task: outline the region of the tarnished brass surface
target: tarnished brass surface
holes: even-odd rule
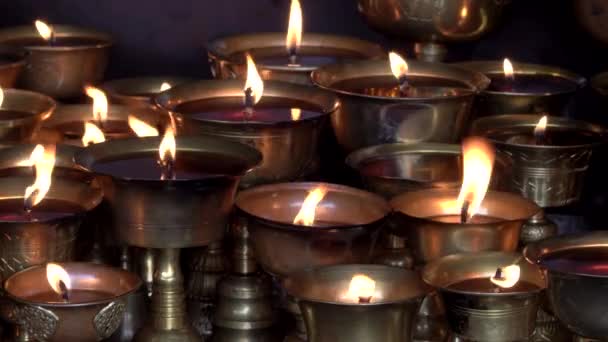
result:
[[[2,45],[4,46],[0,46],[0,87],[5,88],[14,88],[15,84],[25,65],[25,60],[27,55],[24,49]]]
[[[466,340],[473,341],[487,341],[506,342],[527,340],[534,333],[537,311],[541,292],[546,286],[546,281],[540,268],[533,264],[527,263],[519,253],[493,252],[484,252],[480,253],[458,254],[447,256],[436,260],[426,265],[421,273],[425,282],[439,289],[445,306],[451,332]],[[495,275],[497,268],[506,266],[516,264],[521,268],[521,280],[536,285],[538,289],[527,292],[501,293],[491,293],[471,291],[463,291],[451,289],[450,285],[464,280],[478,278],[489,278]]]
[[[86,45],[70,46],[49,46],[45,45],[33,46],[24,46],[29,52],[26,59],[26,65],[19,80],[19,87],[43,93],[56,98],[63,98],[76,97],[82,94],[83,86],[89,84],[95,84],[102,80],[109,58],[110,48],[113,44],[110,36],[90,29],[61,25],[53,25],[55,38],[75,38],[90,39],[94,41]],[[30,41],[34,39],[39,39],[39,35],[34,25],[7,28],[0,30],[0,44],[19,45],[19,41]]]
[[[33,337],[39,340],[54,341],[94,341],[109,337],[119,326],[124,313],[126,296],[135,291],[141,286],[141,280],[133,273],[99,264],[70,262],[60,264],[70,275],[72,290],[92,290],[102,292],[106,295],[90,302],[77,304],[63,303],[44,303],[32,302],[29,297],[36,294],[53,292],[46,279],[46,266],[35,266],[17,273],[5,281],[5,289],[8,296],[15,302],[11,309],[11,318],[21,323]]]
[[[603,127],[586,122],[557,117],[550,117],[547,126],[547,131],[563,129],[570,129],[594,135],[596,139],[590,138],[593,143],[583,143],[576,145],[563,146],[551,145],[529,145],[493,140],[499,155],[510,168],[510,179],[506,183],[510,191],[517,192],[534,201],[541,207],[554,207],[568,205],[580,199],[585,177],[593,151],[608,141],[607,131]],[[510,129],[527,128],[531,134],[542,115],[502,115],[478,119],[472,125],[471,134],[492,137],[492,135]]]
[[[390,209],[387,203],[379,196],[360,190],[340,185],[323,183],[281,183],[276,184],[260,186],[240,192],[236,200],[236,215],[243,217],[251,236],[256,259],[266,271],[278,276],[283,277],[295,271],[307,268],[328,265],[359,262],[370,262],[379,232],[386,222]],[[307,227],[291,224],[309,192],[322,184],[330,190],[316,209],[316,221],[324,226]]]
[[[467,224],[438,222],[430,218],[439,216],[450,215],[459,216],[459,213],[452,212],[441,204],[450,201],[455,201],[458,195],[459,189],[432,189],[406,193],[391,199],[391,205],[396,212],[393,223],[389,226],[396,235],[405,237],[412,250],[416,264],[423,264],[447,255],[459,253],[470,253],[488,251],[500,251],[511,252],[517,249],[522,224],[541,210],[536,204],[518,195],[509,193],[493,191],[488,192],[482,204],[480,211],[483,215],[497,219],[488,223],[471,223]]]
[[[605,295],[605,290],[608,285],[608,279],[604,276],[596,276],[566,272],[558,269],[545,269],[548,280],[548,288],[547,293],[552,311],[555,315],[566,327],[577,335],[592,339],[604,340],[608,334],[608,318],[603,314],[608,303],[608,299]],[[582,251],[587,248],[608,248],[608,233],[604,231],[597,231],[582,234],[566,235],[550,238],[528,245],[524,250],[524,255],[530,262],[539,263],[543,258],[556,253],[571,250],[578,250]],[[603,264],[603,260],[598,260],[598,266]]]
[[[232,36],[217,39],[208,44],[208,57],[214,77],[219,79],[242,78],[246,75],[245,53],[250,53],[254,59],[262,59],[266,57],[284,57],[285,63],[281,65],[265,65],[263,61],[256,63],[261,76],[266,80],[274,80],[307,85],[311,85],[310,74],[315,68],[310,66],[288,66],[288,54],[285,45],[285,33],[257,33]],[[363,59],[373,59],[386,57],[386,52],[380,45],[352,37],[323,34],[308,33],[304,32],[298,54],[302,56],[312,55],[319,56],[327,56],[336,58],[336,62],[342,62]]]
[[[412,191],[430,188],[459,188],[461,184],[461,149],[459,145],[427,143],[413,144],[393,143],[373,146],[354,151],[346,159],[346,164],[357,171],[368,189],[385,197],[390,198],[408,191]],[[387,165],[371,170],[366,169],[367,164],[382,161]]]
[[[532,93],[520,93],[504,91],[486,90],[481,93],[476,99],[474,110],[477,117],[505,114],[524,113],[546,113],[554,115],[560,115],[577,90],[585,86],[586,82],[585,78],[567,70],[556,67],[543,65],[516,62],[512,61],[515,73],[515,78],[518,75],[536,75],[557,76],[562,77],[573,82],[573,91],[559,92],[553,92],[549,91]],[[503,60],[499,61],[478,61],[457,63],[453,65],[483,73],[488,76],[493,75],[503,75]]]
[[[55,109],[56,105],[55,101],[50,97],[34,92],[15,89],[4,89],[4,99],[0,106],[0,143],[4,144],[11,143],[21,143],[29,141],[40,127],[43,120],[49,117]],[[22,113],[22,116],[1,118],[2,111],[17,112]]]
[[[262,156],[255,149],[235,142],[207,136],[197,136],[181,137],[177,136],[176,140],[178,157],[181,150],[200,154],[201,158],[213,153],[218,154],[243,162],[243,170],[227,170],[225,165],[212,165],[208,168],[218,176],[200,179],[169,181],[153,180],[122,179],[100,174],[104,189],[105,197],[110,204],[118,235],[121,240],[131,245],[148,248],[180,248],[202,246],[214,241],[220,240],[223,235],[238,183],[240,177],[260,162]],[[108,141],[90,146],[76,156],[76,162],[86,168],[91,168],[96,161],[121,160],[141,156],[157,155],[161,137],[148,137]],[[220,175],[223,172],[238,173]],[[202,173],[206,170],[196,170]]]
[[[415,61],[408,61],[410,83],[414,88],[427,89],[422,97],[410,97],[394,96],[398,83],[391,71],[388,59],[375,61],[365,61],[347,64],[338,64],[322,67],[312,72],[312,81],[319,87],[336,93],[340,100],[340,106],[332,116],[332,125],[339,144],[347,152],[374,145],[399,142],[411,144],[425,142],[458,143],[468,127],[474,95],[487,87],[490,81],[482,73],[470,71],[444,64]],[[339,88],[345,82],[356,85],[365,93],[349,91]]]
[[[160,91],[161,85],[166,82],[172,87],[194,81],[194,79],[172,76],[157,76],[153,77],[142,77],[118,79],[107,81],[101,84],[100,88],[104,90],[112,103],[121,104],[131,106],[147,106],[154,105],[153,99]]]
[[[339,104],[337,98],[331,94],[314,88],[280,82],[265,81],[263,97],[255,108],[270,109],[280,107],[284,110],[293,107],[320,112],[318,116],[295,121],[290,120],[271,123],[205,120],[201,119],[192,120],[193,114],[217,111],[243,111],[243,80],[226,80],[224,81],[201,81],[176,87],[159,95],[155,100],[160,106],[172,112],[178,112],[176,116],[193,122],[183,125],[186,133],[202,133],[229,139],[243,143],[258,149],[263,155],[262,164],[242,179],[240,186],[247,187],[262,184],[297,180],[317,170],[319,142],[322,130],[330,114],[336,110]]]
[[[284,281],[284,285],[289,294],[297,298],[305,321],[308,334],[308,342],[358,342],[381,341],[409,341],[412,334],[412,322],[422,299],[431,289],[422,282],[417,272],[381,265],[350,265],[328,266],[295,272]],[[348,289],[350,281],[355,274],[364,274],[376,281],[376,293],[381,294],[379,298],[372,298],[372,303],[368,304],[343,303],[340,299]]]

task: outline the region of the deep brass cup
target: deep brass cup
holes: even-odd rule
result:
[[[373,254],[374,247],[380,230],[384,225],[390,209],[385,201],[379,196],[360,190],[340,185],[323,183],[280,183],[255,187],[239,193],[235,202],[237,215],[244,218],[254,250],[256,259],[268,273],[281,277],[305,268],[348,263],[364,263],[369,261]],[[329,191],[316,209],[316,222],[327,226],[317,226],[309,227],[298,225],[292,223],[308,193],[321,185],[326,186]]]
[[[133,273],[99,264],[70,262],[59,264],[67,271],[70,276],[72,286],[70,290],[85,290],[102,292],[98,299],[82,303],[54,303],[31,301],[31,296],[52,292],[46,277],[46,269],[44,265],[32,267],[17,273],[5,281],[4,286],[8,297],[15,302],[10,308],[10,317],[24,326],[32,338],[42,341],[96,341],[110,337],[119,326],[122,321],[126,306],[126,299],[129,294],[135,292],[141,285],[141,280]]]
[[[446,43],[453,43],[476,40],[492,29],[499,23],[508,1],[478,0],[455,0],[446,2],[429,0],[358,0],[358,9],[370,27],[388,36],[417,41],[416,52],[420,60],[441,61],[447,51],[441,44]]]
[[[586,174],[593,151],[608,141],[607,132],[603,127],[586,122],[557,117],[548,118],[547,130],[549,134],[553,130],[567,129],[580,132],[590,136],[588,142],[563,146],[551,145],[535,145],[512,143],[491,139],[493,135],[504,131],[525,128],[531,135],[543,115],[500,115],[476,120],[471,129],[471,134],[489,137],[495,145],[499,157],[504,160],[510,170],[506,185],[508,190],[519,193],[523,196],[535,202],[542,207],[555,207],[567,205],[575,202],[580,199]]]
[[[19,80],[20,87],[43,93],[56,98],[65,98],[81,96],[83,87],[88,84],[95,84],[102,80],[109,58],[110,48],[113,44],[109,35],[88,29],[62,25],[53,25],[54,35],[57,39],[68,38],[77,38],[90,41],[82,45],[66,46],[50,46],[45,44],[40,37],[34,25],[7,28],[0,30],[0,44],[4,44],[16,46],[23,46],[29,53],[26,60],[26,65]],[[31,46],[32,41],[40,41]]]
[[[426,265],[421,273],[425,282],[439,289],[442,298],[446,309],[450,329],[458,337],[468,341],[497,342],[528,341],[535,329],[536,318],[541,292],[546,286],[545,279],[540,269],[536,265],[526,262],[519,253],[492,252],[456,254],[438,259]],[[470,279],[485,278],[490,282],[490,277],[495,275],[497,268],[517,264],[521,269],[521,280],[534,285],[538,288],[523,292],[503,293],[489,293],[476,290],[456,290],[449,287],[453,284]]]
[[[336,265],[304,270],[293,273],[284,282],[284,286],[290,295],[297,299],[305,321],[309,342],[357,342],[380,341],[410,341],[412,333],[412,323],[423,297],[431,290],[421,280],[416,272],[380,265]],[[375,280],[375,290],[381,298],[372,298],[371,303],[363,304],[344,302],[341,298],[348,290],[351,279],[355,274],[363,274]]]
[[[391,205],[395,211],[394,220],[390,226],[394,234],[405,237],[413,252],[416,264],[424,264],[447,255],[461,253],[472,253],[488,251],[498,251],[511,252],[517,249],[520,232],[523,224],[541,210],[535,203],[515,194],[493,191],[487,193],[480,210],[484,216],[495,218],[487,223],[443,223],[430,218],[447,215],[460,215],[441,205],[457,198],[459,189],[430,189],[413,192],[409,192],[396,197],[391,200]]]
[[[427,143],[419,144],[411,144],[395,143],[368,147],[354,151],[346,158],[346,164],[357,171],[368,189],[387,198],[391,198],[405,192],[433,188],[459,188],[461,184],[461,149],[459,145]],[[379,163],[374,168],[369,166],[374,163]]]
[[[279,58],[284,57],[285,65],[265,65],[262,60],[256,63],[261,77],[266,80],[274,80],[307,85],[311,85],[310,72],[317,68],[310,66],[288,66],[289,58],[285,44],[285,33],[257,33],[232,36],[214,40],[207,46],[209,62],[214,78],[221,79],[244,78],[246,74],[246,66],[245,53],[251,54],[254,60],[271,57]],[[356,60],[374,59],[386,57],[386,53],[382,47],[374,43],[351,37],[325,34],[304,33],[301,44],[298,50],[298,55],[303,56],[311,55],[326,56],[336,58],[335,62],[342,62]]]
[[[548,282],[547,294],[551,309],[555,315],[568,329],[581,337],[603,341],[608,335],[608,318],[603,314],[608,301],[604,291],[608,285],[608,279],[604,276],[597,276],[581,273],[573,273],[565,270],[548,268],[544,269]],[[608,248],[608,233],[604,231],[554,237],[528,245],[524,250],[524,255],[530,262],[539,263],[544,258],[560,252],[569,251],[583,251],[589,248],[599,249]],[[598,265],[603,265],[604,260],[598,259]]]
[[[272,122],[258,122],[193,119],[193,114],[217,111],[243,111],[243,80],[226,80],[224,81],[201,81],[174,88],[159,95],[155,100],[161,107],[192,123],[184,126],[186,132],[207,134],[240,142],[256,148],[263,154],[263,161],[259,167],[243,177],[240,187],[249,187],[260,184],[297,180],[316,171],[318,167],[318,151],[322,130],[330,114],[336,110],[339,104],[336,97],[326,92],[310,87],[280,82],[266,81],[264,88],[264,94],[261,101],[254,107],[264,109],[281,108],[285,109],[293,107],[319,112],[319,115],[295,121],[291,120]]]
[[[4,100],[0,105],[0,143],[6,144],[15,143],[21,143],[30,141],[38,129],[44,119],[48,118],[55,109],[56,105],[55,101],[49,97],[41,94],[29,91],[14,89],[4,89]],[[18,116],[10,116],[2,118],[2,111],[15,112],[21,114]]]
[[[585,78],[567,70],[556,67],[543,65],[524,63],[512,62],[515,73],[515,78],[518,75],[534,75],[555,76],[564,78],[572,82],[573,86],[573,91],[555,91],[547,90],[542,92],[528,93],[520,93],[505,91],[500,91],[487,89],[477,96],[474,109],[476,117],[518,113],[548,113],[553,115],[557,115],[561,114],[577,90],[581,89],[586,83]],[[456,66],[483,73],[489,77],[492,75],[503,75],[503,61],[476,61],[470,62],[455,63]]]
[[[161,85],[166,82],[172,87],[194,81],[193,79],[172,76],[143,77],[118,79],[105,82],[99,87],[108,95],[111,102],[124,105],[137,107],[144,106],[154,106],[153,98],[160,92]]]
[[[334,131],[338,142],[346,152],[374,145],[399,142],[411,144],[424,142],[453,143],[459,142],[468,127],[471,106],[476,93],[486,88],[490,81],[482,74],[443,64],[414,61],[408,61],[410,84],[414,87],[432,87],[419,97],[403,97],[399,95],[398,85],[387,60],[380,60],[325,66],[312,72],[312,81],[319,87],[333,92],[339,97],[341,105],[331,118]],[[341,85],[346,83],[359,86],[359,91],[344,90]]]
[[[18,78],[23,70],[27,54],[24,49],[2,45],[0,48],[0,87],[5,88],[14,88]]]

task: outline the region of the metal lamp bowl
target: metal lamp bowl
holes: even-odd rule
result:
[[[9,145],[0,147],[0,176],[11,175],[20,175],[34,177],[34,171],[32,167],[20,165],[22,162],[29,159],[33,150],[37,146],[34,144],[20,144],[18,145]],[[80,166],[76,164],[74,158],[76,153],[81,149],[70,145],[56,145],[55,166],[53,175],[59,176],[73,180],[81,180],[87,182],[92,181],[93,175],[89,173]]]
[[[393,143],[368,147],[353,152],[346,158],[346,164],[357,171],[368,189],[387,198],[391,198],[402,193],[430,188],[459,188],[461,184],[461,147],[457,145],[428,143],[414,144]]]
[[[55,144],[68,144],[77,147],[82,147],[81,137],[84,133],[84,124],[89,121],[93,121],[92,108],[92,104],[77,104],[75,105],[60,105],[49,118],[44,121],[41,129],[35,136],[33,140],[40,143]],[[120,105],[109,105],[107,123],[119,123],[125,131],[115,132],[114,136],[106,136],[107,139],[125,138],[134,137],[135,133],[129,128],[128,121],[128,117],[132,115],[154,127],[159,128],[161,132],[168,124],[170,119],[167,113],[157,109],[140,107],[136,108]],[[183,124],[183,120],[176,120],[178,133],[182,131]],[[77,129],[73,128],[76,123]]]
[[[235,203],[237,216],[242,218],[251,236],[251,242],[254,248],[256,259],[267,272],[282,277],[301,269],[320,266],[349,263],[366,263],[371,259],[379,232],[384,225],[390,209],[387,203],[379,196],[360,190],[340,185],[323,183],[282,183],[260,186],[242,191],[238,195]],[[331,226],[320,226],[306,227],[292,223],[308,193],[321,185],[326,186],[329,191],[316,209],[316,222],[329,222]]]
[[[443,64],[414,61],[408,61],[410,82],[413,87],[433,87],[427,97],[407,97],[391,96],[398,83],[391,71],[388,60],[379,60],[326,66],[313,71],[312,80],[317,86],[336,93],[340,100],[340,106],[331,118],[333,129],[339,143],[345,151],[350,152],[365,147],[395,142],[412,143],[434,142],[441,143],[455,143],[460,141],[468,125],[470,111],[474,96],[477,92],[486,88],[490,81],[482,74]],[[357,84],[365,93],[349,91],[340,88],[343,83]]]
[[[500,158],[505,161],[511,171],[510,179],[506,183],[510,191],[517,192],[532,200],[542,207],[554,207],[567,205],[580,199],[586,174],[592,154],[600,145],[608,142],[607,132],[603,127],[582,121],[556,117],[551,117],[548,121],[547,130],[563,128],[580,130],[596,136],[596,142],[567,146],[541,146],[510,143],[502,141],[493,140]],[[506,130],[524,127],[531,133],[543,115],[499,115],[476,120],[472,126],[471,133],[475,135],[487,136],[491,139],[492,135]]]
[[[30,300],[31,296],[52,292],[46,277],[46,266],[35,266],[17,273],[7,279],[4,285],[7,294],[15,303],[11,309],[11,318],[24,326],[29,334],[38,341],[95,341],[107,338],[119,327],[125,313],[127,296],[135,291],[141,286],[142,282],[137,275],[126,271],[99,264],[70,262],[72,263],[59,263],[70,275],[72,290],[90,290],[103,292],[105,296],[91,302],[79,303],[54,303],[34,302]]]
[[[597,93],[603,97],[607,97],[608,95],[608,72],[602,72],[592,77],[590,81],[590,85]]]
[[[547,295],[554,314],[569,330],[583,337],[601,340],[608,336],[608,318],[605,314],[605,309],[608,304],[608,299],[605,295],[605,290],[608,286],[608,277],[590,275],[582,273],[571,273],[558,269],[549,268],[545,270],[548,280]],[[528,245],[524,250],[524,255],[530,262],[539,263],[546,257],[558,252],[582,250],[589,248],[608,248],[608,232],[598,231],[589,233],[558,236]],[[604,260],[598,260],[599,264]]]
[[[487,223],[468,223],[464,224],[439,222],[429,218],[446,215],[460,215],[441,205],[458,197],[459,189],[430,189],[406,193],[391,199],[391,206],[395,212],[394,220],[390,226],[394,234],[406,238],[414,256],[415,262],[419,264],[424,264],[447,255],[461,253],[469,253],[489,251],[500,251],[511,252],[516,250],[522,225],[541,210],[535,203],[515,194],[493,191],[487,193],[479,211],[485,215],[497,219]]]
[[[318,151],[322,130],[329,114],[335,111],[339,104],[337,98],[331,94],[314,88],[289,83],[269,81],[265,82],[263,97],[255,108],[294,107],[319,112],[318,116],[296,121],[288,120],[268,123],[262,122],[204,120],[191,118],[193,114],[215,111],[239,111],[243,109],[243,80],[225,80],[223,81],[202,81],[173,88],[159,95],[155,100],[161,107],[174,113],[179,117],[193,121],[191,125],[184,125],[187,132],[190,126],[190,133],[202,133],[232,140],[252,146],[261,151],[263,158],[262,164],[242,179],[240,187],[249,187],[259,184],[297,180],[315,171],[318,166]]]
[[[254,59],[269,57],[284,57],[285,65],[266,65],[262,62],[256,63],[261,77],[266,80],[274,80],[307,85],[311,85],[310,72],[317,68],[309,66],[288,66],[288,54],[285,45],[285,33],[257,33],[253,34],[238,35],[214,40],[207,47],[211,70],[215,78],[221,79],[244,78],[246,74],[246,65],[245,54],[250,53]],[[336,62],[386,57],[386,52],[380,45],[370,42],[351,37],[325,34],[304,33],[298,54],[302,56],[310,55],[327,56],[336,58]]]
[[[536,317],[541,293],[546,287],[546,282],[543,274],[539,267],[523,260],[521,254],[500,252],[483,252],[481,253],[457,254],[444,257],[427,264],[422,271],[423,280],[433,286],[438,288],[444,303],[450,328],[458,337],[472,341],[493,341],[500,342],[523,341],[528,340],[533,334],[536,324]],[[497,268],[506,266],[516,264],[521,268],[520,280],[538,286],[536,290],[523,292],[501,293],[492,293],[472,291],[463,291],[451,289],[450,285],[470,279],[485,278],[490,282],[490,277],[495,275]]]
[[[176,180],[149,180],[116,178],[109,175],[100,175],[104,190],[104,195],[111,208],[117,235],[122,241],[134,246],[149,248],[181,248],[201,246],[221,239],[224,231],[240,177],[261,162],[261,156],[257,150],[238,143],[207,136],[177,136],[176,141],[178,159],[180,152],[200,153],[200,158],[214,154],[219,154],[237,162],[242,162],[243,168],[238,170],[228,170],[227,166],[210,164],[206,170],[196,170],[200,172],[206,171],[215,176],[202,179]],[[91,145],[76,156],[77,163],[89,169],[98,161],[112,161],[144,156],[157,155],[161,137],[149,137],[117,140]]]
[[[25,65],[25,60],[27,56],[26,50],[4,45],[0,45],[0,87],[5,88],[14,88],[15,84]]]
[[[418,274],[413,271],[381,265],[336,265],[298,271],[292,274],[283,282],[288,293],[297,299],[306,324],[309,342],[347,342],[388,341],[410,341],[413,321],[423,298],[431,289],[423,283]],[[373,298],[371,303],[365,304],[347,303],[340,298],[347,292],[351,279],[355,274],[363,274],[375,280],[375,292],[382,298]]]
[[[4,89],[4,100],[0,105],[0,143],[20,143],[30,141],[36,132],[40,127],[43,120],[49,117],[55,109],[56,105],[55,101],[50,97],[37,93],[29,91],[14,89]],[[18,117],[14,117],[2,118],[1,111],[13,111],[28,114]]]
[[[93,209],[101,202],[103,194],[97,182],[87,183],[77,179],[71,179],[58,176],[52,178],[52,185],[44,200],[37,206],[35,210],[53,210],[47,206],[51,202],[64,202],[81,209],[82,211],[73,215],[44,221],[16,222],[6,221],[0,218],[0,255],[3,261],[0,271],[0,279],[5,279],[15,272],[30,266],[44,263],[48,261],[66,261],[71,259],[77,232],[85,213]],[[24,189],[33,183],[33,175],[0,176],[0,206],[7,208],[13,207],[17,210],[22,210]]]
[[[56,98],[65,98],[76,97],[82,94],[83,85],[98,83],[103,77],[109,58],[110,48],[113,44],[110,36],[90,29],[61,25],[53,25],[55,38],[79,38],[95,40],[91,44],[72,46],[48,46],[41,44],[37,46],[23,46],[28,52],[26,60],[26,65],[19,80],[20,87],[43,93]],[[19,42],[41,39],[34,25],[7,28],[0,30],[0,44],[21,46]]]
[[[124,105],[137,107],[140,106],[154,106],[153,98],[159,93],[161,85],[166,82],[172,87],[194,81],[193,79],[172,76],[156,77],[144,77],[128,78],[112,80],[103,83],[100,87],[108,96],[111,102]]]
[[[561,77],[570,81],[573,83],[573,91],[554,92],[520,93],[502,91],[486,90],[481,93],[477,98],[475,104],[475,113],[477,117],[505,114],[520,113],[547,113],[556,115],[561,114],[578,89],[583,88],[586,84],[586,79],[570,71],[561,68],[550,66],[526,63],[512,62],[515,73],[515,78],[518,75],[543,75]],[[469,62],[456,63],[454,65],[474,71],[480,72],[486,75],[503,75],[503,61],[475,61]]]

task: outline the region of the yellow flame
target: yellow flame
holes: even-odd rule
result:
[[[36,20],[34,24],[39,34],[43,39],[48,41],[51,38],[53,34],[53,30],[51,26],[40,20]]]
[[[460,15],[461,19],[466,19],[468,16],[468,8],[466,5],[461,8]]]
[[[520,266],[516,265],[511,265],[506,267],[501,268],[501,278],[495,278],[495,275],[490,278],[490,281],[494,284],[502,288],[510,288],[516,285],[520,279],[521,271]]]
[[[83,146],[87,146],[91,144],[97,144],[105,141],[105,136],[101,129],[94,124],[90,122],[85,122],[85,129],[84,134],[81,138]]]
[[[292,0],[291,2],[288,29],[286,37],[286,46],[288,53],[297,52],[300,46],[302,38],[302,27],[303,23],[302,12],[301,6],[299,0]]]
[[[535,127],[534,131],[534,135],[543,135],[545,132],[547,126],[548,120],[547,116],[543,116],[539,121]]]
[[[159,136],[159,133],[157,129],[145,122],[129,114],[128,118],[128,122],[129,126],[138,137],[142,137]]]
[[[172,88],[172,85],[171,84],[167,82],[163,82],[160,87],[160,92],[163,92]]]
[[[480,138],[473,137],[465,139],[462,144],[463,154],[463,183],[458,197],[456,203],[457,209],[462,208],[465,201],[469,201],[469,206],[467,215],[470,219],[477,213],[485,196],[490,183],[493,167],[495,154],[493,147],[487,140]]]
[[[298,121],[301,117],[301,109],[299,108],[291,108],[291,117],[293,121]]]
[[[315,219],[317,206],[327,194],[328,190],[325,186],[320,186],[309,192],[302,205],[300,210],[294,219],[293,223],[306,226],[313,226]]]
[[[36,161],[42,158],[44,153],[44,146],[39,144],[40,145],[36,145],[34,149],[31,153],[29,158],[21,161],[16,164],[19,166],[26,167],[30,167],[34,166]]]
[[[159,154],[160,160],[165,161],[169,158],[174,161],[176,157],[176,144],[174,132],[173,128],[171,126],[166,129],[163,139],[160,144],[159,149]]]
[[[358,302],[360,298],[373,298],[375,292],[376,282],[371,278],[366,275],[362,274],[355,274],[352,278],[347,292],[344,299],[348,299],[353,301]]]
[[[389,58],[391,70],[395,78],[399,79],[407,75],[408,71],[409,68],[407,63],[403,57],[397,53],[395,52],[389,52]]]
[[[514,76],[514,69],[512,64],[508,58],[505,58],[503,62],[503,71],[506,78],[513,78]]]
[[[0,87],[0,105],[1,107],[4,101],[4,89],[3,91],[2,87]]]
[[[71,288],[71,280],[69,275],[65,269],[59,265],[54,263],[48,263],[46,267],[46,272],[47,280],[53,291],[59,294],[63,294],[60,285],[59,286],[60,281],[63,282],[67,289],[70,290]]]
[[[258,103],[261,99],[263,94],[264,88],[264,84],[258,72],[254,61],[252,57],[248,54],[246,57],[247,61],[247,77],[244,89],[246,91],[249,89],[251,89],[254,100],[254,104]]]
[[[35,168],[36,177],[34,182],[35,183],[25,189],[24,199],[25,203],[31,203],[30,208],[35,206],[42,201],[50,189],[52,181],[52,173],[54,168],[56,149],[55,145],[51,145],[44,147],[41,145],[37,145],[30,156],[30,160]]]
[[[108,107],[108,101],[105,93],[101,90],[97,88],[90,86],[85,86],[85,91],[88,96],[93,99],[93,116],[94,120],[99,122],[103,122],[107,119]]]

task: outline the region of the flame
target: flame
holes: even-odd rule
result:
[[[460,14],[461,19],[466,19],[468,16],[468,8],[465,4],[461,9]]]
[[[36,177],[34,182],[35,183],[25,189],[24,200],[26,207],[30,209],[40,203],[44,198],[50,189],[52,181],[52,173],[54,168],[56,149],[55,145],[51,145],[44,147],[41,145],[37,145],[32,152],[30,157],[30,161],[35,168],[35,173]]]
[[[44,22],[40,20],[36,20],[34,24],[39,34],[43,39],[47,41],[51,39],[53,35],[53,31],[52,27],[48,25]]]
[[[47,280],[54,292],[61,295],[63,291],[61,290],[60,282],[63,282],[67,290],[71,290],[71,280],[69,275],[65,269],[59,265],[52,263],[47,263],[46,270]]]
[[[0,89],[0,107],[1,107],[4,101],[4,92],[1,86]]]
[[[514,69],[512,64],[508,58],[505,58],[503,62],[503,71],[506,78],[513,78],[514,76]]]
[[[302,37],[302,25],[303,23],[301,6],[299,0],[292,0],[291,2],[288,29],[286,37],[286,47],[289,54],[295,54],[299,48],[301,43]]]
[[[173,161],[175,160],[176,156],[176,144],[174,132],[173,128],[170,125],[166,130],[163,138],[160,144],[159,149],[159,156],[161,161],[167,161],[168,158]]]
[[[171,84],[167,82],[163,82],[160,87],[160,92],[163,92],[172,88],[172,85]]]
[[[293,121],[298,121],[301,117],[301,109],[299,108],[291,108],[291,117]]]
[[[252,58],[248,53],[246,57],[247,61],[247,77],[244,89],[246,91],[251,88],[253,98],[254,100],[254,104],[258,103],[261,100],[264,89],[264,84],[257,70],[255,63]]]
[[[138,137],[142,137],[159,136],[158,130],[147,123],[129,114],[128,121],[129,127],[133,130]]]
[[[372,299],[375,293],[376,282],[371,278],[366,275],[362,274],[357,274],[352,277],[347,293],[344,298],[355,301],[359,301],[362,299]]]
[[[494,160],[494,150],[492,145],[485,139],[472,137],[465,140],[462,145],[463,153],[463,182],[456,204],[457,208],[462,208],[466,200],[470,204],[467,213],[468,218],[472,218],[478,211],[484,198],[490,183]]]
[[[87,146],[91,144],[97,144],[105,141],[105,137],[103,131],[94,124],[90,122],[85,122],[85,130],[84,134],[82,138],[82,142],[83,146]]]
[[[325,196],[329,190],[325,186],[320,186],[309,192],[300,209],[293,222],[294,224],[298,224],[306,226],[311,226],[314,224],[317,206]]]
[[[88,96],[93,99],[93,116],[94,120],[99,122],[103,122],[107,119],[108,107],[108,101],[106,96],[104,92],[97,88],[90,86],[85,86],[85,91]]]
[[[520,278],[521,271],[520,266],[516,265],[509,265],[511,266],[504,267],[500,269],[501,271],[500,278],[496,278],[496,274],[489,279],[492,283],[502,288],[510,288],[516,285]]]
[[[547,126],[547,122],[548,120],[547,116],[543,116],[539,121],[536,126],[534,130],[534,135],[536,136],[543,135],[545,132]]]
[[[31,167],[35,165],[36,161],[42,158],[44,153],[44,146],[39,144],[40,145],[36,145],[34,149],[30,155],[29,159],[23,160],[21,161],[16,165],[26,167]]]
[[[404,58],[400,55],[395,52],[389,52],[389,58],[391,70],[393,74],[398,80],[407,75],[408,71],[408,65]]]

